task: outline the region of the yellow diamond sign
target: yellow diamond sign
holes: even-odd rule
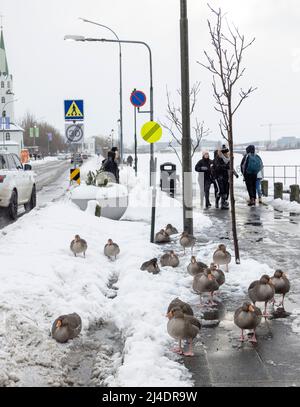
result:
[[[160,140],[162,136],[162,128],[158,123],[153,121],[149,121],[142,126],[141,131],[141,135],[144,140],[149,143],[154,143]]]

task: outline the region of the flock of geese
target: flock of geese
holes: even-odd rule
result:
[[[282,294],[282,300],[278,305],[284,309],[284,299],[290,288],[290,283],[285,273],[280,270],[276,270],[272,278],[265,274],[258,280],[252,282],[248,289],[248,294],[251,301],[246,301],[234,312],[234,322],[241,330],[240,341],[245,341],[244,331],[249,329],[253,332],[247,336],[250,343],[257,343],[255,332],[263,317],[268,317],[267,308],[268,301],[275,304],[275,294]],[[192,288],[200,297],[200,306],[204,305],[201,300],[202,294],[209,294],[208,305],[215,305],[214,294],[225,283],[225,274],[219,266],[225,266],[225,272],[229,271],[228,265],[231,261],[231,255],[224,244],[219,244],[212,257],[214,261],[208,266],[202,262],[197,260],[193,253],[193,249],[197,239],[185,231],[180,235],[179,242],[186,254],[186,248],[191,248],[191,260],[187,267],[187,272],[193,277]],[[166,315],[168,319],[167,330],[170,336],[179,342],[179,346],[172,350],[177,353],[186,356],[193,356],[192,342],[201,330],[201,323],[194,315],[192,306],[176,297],[168,306]],[[81,328],[81,318],[77,313],[59,316],[54,322],[52,328],[52,337],[62,343],[79,335]],[[161,255],[158,263],[157,257],[142,263],[140,269],[157,275],[160,271],[159,263],[162,267],[178,267],[180,263],[179,257],[172,249]],[[170,235],[178,234],[178,230],[169,223],[165,228],[160,230],[155,236],[155,243],[171,243]],[[70,248],[74,255],[82,254],[85,258],[88,243],[77,234],[70,244]],[[104,248],[104,254],[111,259],[116,259],[120,251],[119,245],[109,238]],[[189,345],[188,352],[183,351],[182,340],[187,340]],[[265,307],[263,312],[254,304],[264,301]]]

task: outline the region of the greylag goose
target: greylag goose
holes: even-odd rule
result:
[[[170,251],[166,253],[161,256],[160,261],[161,265],[164,266],[177,267],[179,264],[179,259],[178,257],[172,249],[171,251]]]
[[[161,229],[157,234],[156,232],[155,239],[155,243],[166,243],[170,242],[170,237],[166,232],[165,230]]]
[[[267,303],[273,299],[275,293],[275,289],[270,277],[267,275],[263,275],[260,279],[260,280],[253,281],[250,285],[248,289],[248,293],[250,298],[254,304],[254,306],[256,302],[263,302],[265,303],[265,307],[264,311],[263,316],[269,316],[267,313]]]
[[[242,330],[240,340],[243,341],[245,340],[243,332],[245,329],[249,330],[253,330],[253,336],[249,341],[253,342],[257,342],[255,332],[256,328],[260,323],[262,318],[262,314],[260,309],[254,305],[249,302],[244,302],[243,305],[236,310],[234,316],[234,323]]]
[[[74,240],[71,241],[70,248],[73,253],[76,258],[77,254],[83,253],[84,257],[87,249],[87,242],[83,239],[81,239],[79,235],[75,235],[75,236]]]
[[[208,266],[205,264],[199,261],[197,261],[195,256],[191,256],[191,261],[189,265],[187,266],[187,270],[190,275],[195,276],[195,275],[203,272]]]
[[[148,261],[144,262],[140,268],[142,270],[147,270],[149,273],[158,274],[160,271],[157,261],[158,261],[157,258],[154,258]]]
[[[281,270],[276,270],[273,277],[271,277],[271,280],[274,286],[275,290],[275,294],[282,294],[282,300],[279,304],[279,307],[281,304],[284,309],[284,299],[285,295],[289,292],[290,288],[290,283],[285,273]]]
[[[63,315],[57,318],[54,322],[52,326],[52,337],[57,341],[61,343],[67,342],[70,339],[72,339],[79,335],[81,331],[82,325],[80,316],[76,312],[71,314]]]
[[[170,224],[169,224],[165,227],[165,231],[169,236],[173,234],[177,234],[178,232],[178,230]]]
[[[171,311],[172,308],[179,307],[183,313],[189,315],[193,316],[194,314],[194,313],[190,305],[187,303],[181,300],[177,297],[178,298],[173,299],[169,305],[168,307],[167,314]]]
[[[231,254],[226,250],[226,246],[223,244],[219,244],[219,245],[216,251],[214,252],[213,257],[213,262],[217,264],[218,268],[221,265],[226,265],[226,272],[228,272],[228,265],[231,261]]]
[[[193,255],[193,248],[196,242],[196,238],[192,235],[188,234],[188,232],[184,231],[181,235],[180,240],[180,244],[184,249],[184,254],[187,247],[191,247],[191,252]]]
[[[120,249],[118,245],[119,244],[114,243],[112,239],[108,239],[108,241],[106,245],[104,247],[104,253],[107,257],[112,258],[113,256],[116,260],[117,255],[120,253]]]
[[[203,271],[203,273],[195,275],[193,280],[193,284],[192,286],[195,292],[200,295],[200,304],[201,302],[201,294],[208,292],[211,296],[210,303],[214,304],[213,299],[213,293],[219,289],[219,285],[215,277],[212,273],[212,272],[209,268]]]
[[[211,263],[210,266],[211,271],[214,276],[215,277],[217,282],[219,285],[220,286],[224,284],[225,280],[225,276],[224,272],[220,269],[219,269],[215,263]]]
[[[187,315],[183,313],[179,307],[174,307],[169,311],[168,316],[169,320],[167,326],[167,330],[170,336],[175,339],[179,341],[179,346],[176,350],[175,348],[174,351],[185,356],[193,356],[194,354],[192,348],[192,341],[197,335],[200,331],[201,325],[198,319],[193,316]],[[184,352],[182,348],[181,343],[183,339],[187,339],[189,343],[189,348],[188,352]]]

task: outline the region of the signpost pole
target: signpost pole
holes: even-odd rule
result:
[[[134,145],[135,155],[135,175],[137,178],[137,125],[136,127],[137,116],[136,112],[137,108],[135,106],[134,109],[134,139],[135,147]]]

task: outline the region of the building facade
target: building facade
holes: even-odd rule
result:
[[[15,123],[14,104],[16,98],[13,89],[13,77],[9,71],[5,47],[2,27],[1,26],[0,49],[0,106],[1,112],[0,120],[1,118],[0,127],[0,149],[4,149],[18,154],[19,156],[23,145],[23,136],[24,130]]]

